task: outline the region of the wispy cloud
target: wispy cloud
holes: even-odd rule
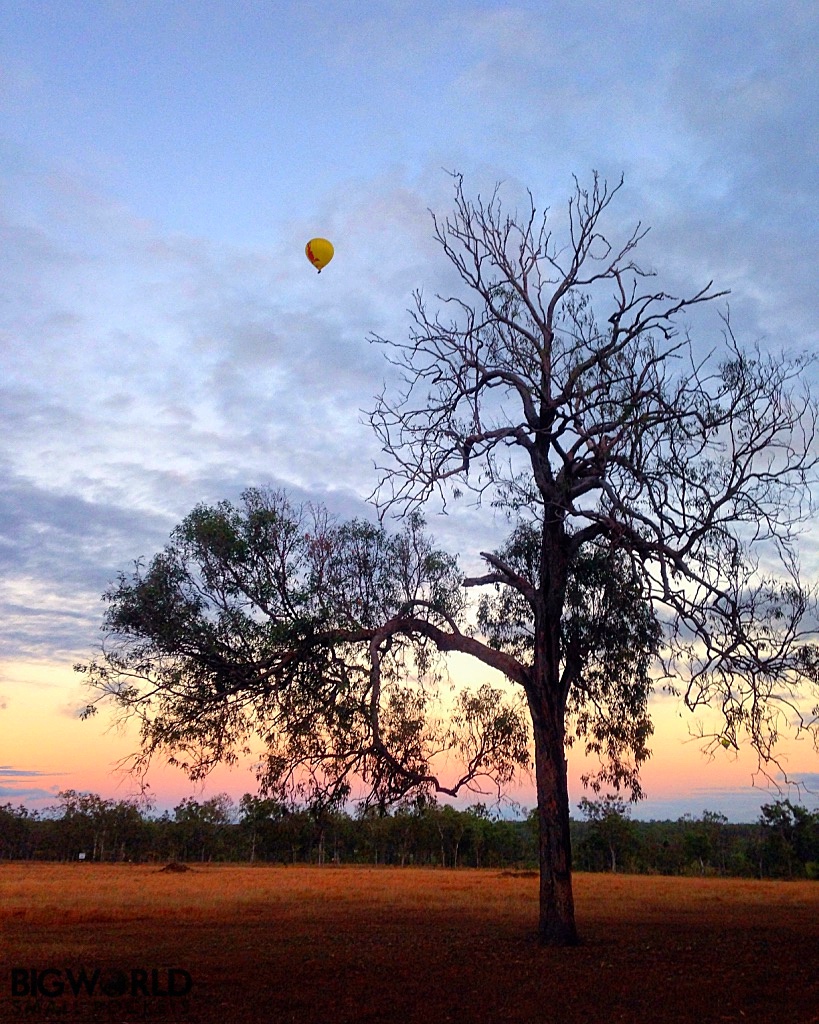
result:
[[[66,773],[33,770],[16,768],[12,766],[0,766],[0,799],[14,799],[27,802],[38,802],[53,799],[56,792],[56,787],[45,789],[39,786],[27,784],[27,779],[52,778]]]

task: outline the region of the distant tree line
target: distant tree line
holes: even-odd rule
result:
[[[579,806],[586,820],[573,823],[573,859],[575,871],[616,871],[678,875],[712,875],[769,878],[809,878],[819,880],[819,812],[812,812],[786,799],[763,805],[757,823],[732,825],[722,813],[707,810],[698,818],[687,815],[675,821],[633,822],[621,800],[609,797],[591,801],[584,798]]]
[[[189,796],[172,810],[156,816],[133,800],[111,801],[94,794],[66,790],[58,794],[58,802],[41,813],[8,803],[0,807],[0,860],[180,862],[338,863],[459,867],[534,868],[537,864],[537,823],[535,811],[520,820],[503,819],[479,802],[463,811],[421,797],[386,814],[369,809],[354,816],[334,808],[290,806],[246,794],[237,806],[225,793],[201,802]],[[571,820],[574,870],[664,874],[819,879],[819,815],[786,799],[763,805],[756,824],[730,824],[723,814],[705,810],[699,819],[687,815],[675,821],[633,821],[621,800],[608,797],[580,802],[583,820]]]

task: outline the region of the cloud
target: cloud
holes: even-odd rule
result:
[[[640,820],[674,820],[687,814],[699,819],[705,810],[723,813],[732,823],[752,823],[758,820],[762,805],[789,796],[795,802],[812,809],[819,809],[819,798],[806,792],[799,793],[792,788],[780,792],[776,788],[752,787],[717,787],[709,788],[703,787],[655,798],[650,797],[632,808],[632,816]]]
[[[12,787],[0,785],[0,799],[5,798],[18,799],[25,802],[34,801],[50,800],[55,797],[55,793],[44,789],[33,787]]]
[[[819,792],[819,772],[797,772],[792,774],[792,780],[794,784],[805,788],[806,790],[815,794]]]
[[[37,236],[52,255],[47,261],[35,250],[20,258],[12,290],[16,297],[6,317],[6,343],[16,369],[4,396],[4,412],[17,437],[12,460],[15,471],[87,494],[126,493],[135,475],[155,474],[159,493],[169,494],[161,475],[174,472],[194,485],[205,463],[221,474],[258,477],[259,466],[266,462],[268,475],[320,487],[343,460],[347,480],[367,477],[374,443],[358,412],[370,402],[386,367],[381,354],[365,342],[368,331],[385,327],[384,311],[375,308],[371,295],[391,289],[408,261],[396,256],[390,230],[422,214],[425,230],[430,223],[418,199],[387,180],[380,187],[327,213],[327,231],[339,239],[340,259],[333,275],[317,280],[303,259],[304,224],[293,224],[271,252],[245,252],[187,237],[165,237],[135,224],[125,212],[99,219],[93,199],[70,194],[57,222],[38,223]],[[376,246],[367,236],[381,217]],[[71,437],[71,452],[59,443],[60,436]],[[310,450],[295,454],[295,437]],[[404,231],[402,253],[412,250]],[[35,185],[48,196],[48,182]],[[69,247],[67,233],[80,239]]]
[[[68,656],[88,646],[101,621],[100,595],[131,560],[160,548],[173,524],[160,516],[55,492],[8,471],[0,476],[0,609],[4,624],[0,650],[6,658]]]
[[[642,261],[659,270],[661,287],[679,294],[695,291],[710,279],[733,290],[732,303],[748,337],[762,334],[773,342],[810,348],[817,344],[818,303],[812,275],[817,253],[814,211],[817,199],[817,162],[805,140],[815,135],[819,80],[815,73],[819,24],[815,6],[797,2],[786,20],[777,5],[756,5],[751,20],[741,8],[715,8],[705,5],[667,6],[660,11],[643,7],[589,3],[569,19],[550,14],[537,19],[524,9],[473,13],[464,29],[471,58],[452,88],[476,125],[481,125],[485,166],[503,168],[531,187],[540,201],[562,214],[572,171],[586,182],[593,167],[615,182],[624,171],[627,187],[606,218],[607,225],[625,228],[639,219],[653,229],[640,248]]]
[[[11,798],[28,801],[36,801],[53,798],[55,794],[54,789],[49,790],[25,784],[24,780],[40,778],[50,778],[67,773],[44,772],[36,770],[19,769],[12,766],[0,766],[0,798]]]
[[[20,769],[10,766],[0,766],[0,776],[19,777],[46,776],[52,776],[54,773],[49,772],[48,773],[35,770],[26,770]]]

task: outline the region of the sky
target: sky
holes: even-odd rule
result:
[[[369,516],[378,446],[365,417],[389,370],[369,334],[405,339],[413,289],[447,294],[455,279],[433,236],[430,209],[445,215],[453,208],[452,170],[463,174],[468,195],[486,194],[499,182],[512,205],[530,190],[561,226],[575,175],[626,179],[605,225],[614,238],[626,235],[638,220],[651,228],[639,251],[666,291],[693,294],[709,281],[729,290],[732,322],[741,340],[775,351],[819,348],[817,266],[819,8],[813,2],[460,2],[243,2],[239,0],[8,0],[0,5],[0,801],[43,808],[67,787],[123,799],[134,789],[115,765],[138,745],[133,731],[112,729],[108,715],[77,719],[89,697],[71,666],[94,655],[104,607],[99,597],[118,572],[161,549],[174,526],[198,503],[234,499],[249,485],[284,487],[294,499],[321,501],[340,516]],[[690,734],[697,722],[665,697],[654,704],[656,732],[636,817],[661,818],[718,809],[732,820],[756,820],[760,804],[785,794],[819,807],[819,756],[808,742],[785,742],[787,770],[815,793],[753,789],[754,758],[745,749],[706,760]],[[475,568],[477,550],[500,543],[503,529],[489,514],[467,510],[427,524],[440,543]],[[186,796],[253,790],[251,772],[222,770],[196,791],[178,772],[159,767],[148,777],[160,807]],[[332,239],[336,258],[320,276],[305,260],[304,244],[315,235]],[[722,306],[697,313],[697,344],[719,346]],[[582,763],[571,758],[571,798],[579,802]],[[802,561],[806,576],[819,576],[814,543]],[[525,784],[512,796],[532,807],[532,786]]]

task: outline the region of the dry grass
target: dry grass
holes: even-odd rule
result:
[[[9,864],[0,866],[0,924],[5,977],[0,995],[0,1019],[48,1020],[53,1004],[25,1008],[9,999],[9,967],[185,968],[195,983],[182,1019],[206,1024],[363,1024],[381,1022],[501,1022],[573,1024],[718,1021],[819,1023],[819,884],[597,875],[576,875],[577,912],[584,944],[576,949],[550,950],[536,947],[537,879],[523,873],[367,868],[197,866],[187,873],[163,873],[157,866]],[[172,1006],[170,1000],[154,1000],[144,1006],[98,1005],[96,1018],[81,1000],[70,1000],[58,1019],[142,1020]]]

